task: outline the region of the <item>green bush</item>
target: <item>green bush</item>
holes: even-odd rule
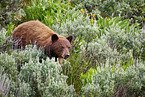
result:
[[[0,64],[1,68],[5,68],[0,71],[4,74],[9,74],[9,77],[12,78],[9,94],[11,94],[17,96],[59,96],[68,96],[75,95],[73,86],[68,86],[66,82],[67,76],[65,76],[62,74],[61,73],[61,66],[57,63],[53,61],[55,60],[49,60],[47,57],[46,61],[42,59],[42,63],[39,62],[39,57],[44,54],[42,54],[42,50],[37,50],[37,48],[36,46],[32,47],[33,46],[27,46],[25,50],[21,51],[22,50],[15,50],[9,55],[6,53],[2,53],[0,56],[1,60]],[[8,84],[7,82],[4,84]]]
[[[114,16],[112,17],[121,16],[123,20],[124,19],[133,19],[132,23],[140,22],[141,24],[144,20],[144,18],[145,14],[144,16],[145,11],[144,9],[145,5],[145,1],[143,0],[137,0],[139,1],[133,0],[123,0],[125,1],[117,0],[88,0],[90,1],[86,0],[71,0],[72,3],[76,4],[77,7],[77,4],[83,4],[84,8],[90,13],[96,10],[99,10],[101,12],[100,15],[105,18],[106,17],[110,17]]]
[[[9,31],[6,31],[6,29],[5,28],[3,28],[0,30],[0,52],[2,52],[2,51],[8,51],[9,50],[12,49],[12,45],[13,45],[13,39],[12,39],[12,36],[8,36],[9,33]],[[8,27],[9,28],[9,27]],[[7,36],[8,36],[8,37]]]
[[[68,59],[69,60],[64,62],[65,66],[63,66],[63,73],[69,76],[68,81],[69,84],[74,84],[78,91],[81,87],[80,82],[79,83],[80,79],[77,76],[81,74],[82,72],[85,73],[90,67],[94,67],[103,64],[101,63],[106,63],[106,59],[109,59],[110,64],[114,65],[116,62],[120,62],[122,64],[126,65],[132,63],[132,59],[135,58],[140,57],[144,58],[143,56],[145,55],[143,50],[144,48],[144,34],[142,30],[138,29],[138,24],[132,24],[131,26],[131,20],[122,20],[122,22],[120,17],[116,17],[111,19],[109,18],[103,18],[97,14],[98,20],[94,20],[94,22],[91,22],[91,21],[88,17],[84,18],[82,14],[82,17],[78,17],[77,19],[73,21],[69,20],[66,22],[61,23],[61,25],[58,24],[53,26],[52,28],[56,30],[56,32],[62,34],[62,32],[64,36],[67,36],[67,34],[73,34],[75,38],[73,45],[72,56]],[[68,71],[65,70],[67,69]]]
[[[83,84],[82,91],[82,95],[89,96],[110,96],[108,97],[114,96],[118,96],[116,97],[123,96],[141,96],[145,95],[144,88],[145,85],[144,80],[145,80],[144,76],[145,72],[145,68],[144,63],[140,62],[135,63],[128,67],[126,66],[125,70],[120,64],[116,64],[116,66],[112,66],[108,64],[109,62],[106,64],[103,65],[105,66],[98,67],[95,69],[91,69],[85,74],[81,74],[81,76]]]
[[[0,74],[0,96],[3,97],[8,96],[9,93],[11,80],[9,78],[9,76],[8,78],[6,74],[3,74],[5,75]],[[2,69],[1,67],[0,69]]]
[[[79,15],[81,16],[77,18],[73,21],[71,20],[65,20],[67,21],[60,24],[62,25],[56,24],[55,26],[54,24],[52,28],[56,30],[56,32],[61,34],[65,36],[70,35],[68,34],[72,34],[75,38],[79,36],[84,37],[82,38],[86,41],[92,41],[90,40],[94,37],[92,36],[96,36],[98,32],[98,27],[96,27],[96,25],[91,23],[90,19],[89,18],[89,17],[84,18],[83,15]],[[89,36],[91,37],[88,37]]]
[[[39,20],[51,28],[53,24],[57,23],[58,24],[62,21],[72,16],[73,15],[69,13],[69,11],[71,8],[71,6],[67,3],[69,2],[62,2],[59,0],[54,1],[54,0],[53,1],[41,0],[35,0],[31,1],[31,6],[27,5],[25,7],[26,19],[27,21],[32,20],[37,20],[37,19]],[[73,19],[75,18],[71,18],[69,19]],[[33,14],[30,14],[31,13]]]
[[[101,37],[99,38],[96,37],[93,41],[88,44],[88,50],[92,56],[97,58],[98,62],[102,62],[107,61],[103,59],[109,58],[110,60],[110,62],[115,63],[115,62],[117,59],[121,59],[123,62],[127,62],[134,57],[143,57],[144,55],[144,50],[143,52],[144,46],[143,48],[144,44],[142,44],[144,40],[144,35],[142,30],[139,30],[137,24],[132,24],[134,25],[129,26],[129,20],[126,20],[120,21],[120,18],[114,18],[110,20],[103,19],[99,19],[98,24],[101,20],[102,21],[101,24],[105,24],[103,26],[99,24],[97,25],[101,28],[100,30],[102,33]],[[106,25],[108,26],[105,26]]]
[[[7,36],[6,35],[7,33],[6,28],[5,30],[4,28],[0,30],[0,47],[3,46],[6,41]]]
[[[3,26],[4,27],[8,24],[12,22],[18,23],[17,22],[17,21],[21,21],[22,17],[26,16],[25,15],[24,10],[22,8],[22,0],[2,0],[0,4],[1,8],[0,11],[1,9],[0,16],[0,22],[1,26],[0,24],[0,30]]]
[[[37,95],[46,96],[50,96],[48,97],[57,96],[68,96],[75,95],[74,91],[73,86],[68,86],[66,83],[66,79],[67,77],[63,75],[60,74],[61,69],[59,64],[58,64],[53,61],[55,60],[51,61],[48,59],[47,60],[42,62],[43,63],[39,63],[39,60],[35,61],[37,62],[31,60],[27,63],[25,63],[25,66],[23,66],[20,73],[20,77],[22,81],[29,83],[29,84],[31,87],[31,91],[32,91],[30,95],[33,96],[35,95],[39,96]],[[29,90],[28,92],[30,92]]]
[[[2,70],[2,73],[6,73],[12,75],[10,76],[15,76],[16,75],[18,71],[17,70],[17,65],[15,59],[14,60],[13,56],[11,56],[6,53],[1,53],[0,58],[1,59],[0,62],[1,69],[3,66],[4,70],[3,72]]]

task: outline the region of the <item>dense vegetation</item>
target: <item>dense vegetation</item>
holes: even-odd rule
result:
[[[18,96],[25,97],[29,96],[36,97],[36,96],[41,97],[71,97],[75,96],[90,97],[97,97],[101,96],[106,97],[121,96],[126,97],[130,97],[145,96],[145,31],[144,27],[145,19],[145,0],[73,0],[26,0],[2,0],[0,4],[1,9],[0,18],[0,96]],[[59,34],[65,36],[72,34],[75,38],[72,45],[72,49],[70,58],[66,60],[63,60],[63,66],[60,66],[58,62],[54,62],[54,59],[50,60],[49,58],[43,59],[40,57],[44,56],[42,48],[38,50],[36,46],[28,45],[25,50],[14,49],[13,44],[13,40],[11,34],[15,27],[24,22],[37,19],[49,27],[54,31]]]

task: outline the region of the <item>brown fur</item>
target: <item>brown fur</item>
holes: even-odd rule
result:
[[[69,50],[71,49],[71,45],[70,44],[73,38],[73,36],[71,35],[66,38],[63,36],[59,35],[51,30],[51,29],[39,21],[37,20],[35,21],[31,21],[20,24],[19,26],[14,29],[13,33],[13,37],[15,41],[17,40],[19,41],[17,45],[18,48],[25,48],[25,46],[29,44],[33,44],[36,43],[38,47],[44,47],[45,51],[45,54],[49,56],[50,58],[52,57],[59,58],[60,61],[59,62],[61,65],[61,59],[63,58],[67,58],[69,55]]]

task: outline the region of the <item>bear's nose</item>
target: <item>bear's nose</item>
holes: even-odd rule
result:
[[[65,59],[67,59],[70,55],[71,54],[65,54]]]

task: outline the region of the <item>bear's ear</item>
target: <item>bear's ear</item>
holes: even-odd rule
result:
[[[54,42],[58,40],[58,36],[55,34],[53,34],[51,38],[52,40],[52,42]]]
[[[70,35],[67,37],[65,38],[68,39],[70,43],[71,43],[74,37],[71,35]]]

